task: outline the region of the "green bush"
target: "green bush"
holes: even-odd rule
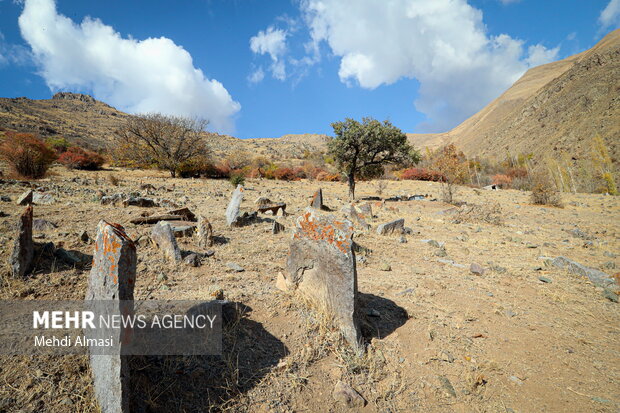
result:
[[[245,178],[241,175],[233,175],[229,180],[232,186],[236,188],[239,185],[244,185],[245,181]]]

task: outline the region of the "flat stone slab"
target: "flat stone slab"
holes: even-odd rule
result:
[[[134,288],[136,275],[137,254],[135,245],[126,234],[122,226],[100,221],[97,230],[93,259],[93,265],[90,273],[86,299],[92,305],[96,307],[105,302],[106,309],[110,309],[113,314],[117,315],[133,313]],[[128,413],[130,396],[130,372],[127,357],[121,355],[123,344],[119,344],[118,353],[110,355],[90,354],[90,362],[93,378],[94,390],[101,412]],[[124,343],[128,337],[129,331],[122,329],[104,329],[87,329],[88,338],[99,338],[112,336],[115,343]]]
[[[404,230],[404,219],[401,218],[387,223],[382,224],[377,227],[377,233],[381,235],[387,235],[395,233],[401,234]]]
[[[281,209],[284,214],[286,214],[286,203],[276,203],[278,204],[273,204],[263,205],[259,206],[257,210],[260,213],[265,213],[269,211],[274,215],[277,215],[280,209]]]
[[[597,269],[588,267],[562,256],[559,256],[552,261],[552,265],[556,266],[556,267],[565,269],[571,273],[587,277],[595,286],[604,287],[617,286],[615,279],[611,276]]]
[[[196,231],[197,225],[188,221],[159,221],[164,222],[169,224],[176,238],[183,237],[189,237],[193,236]]]
[[[296,226],[290,244],[290,250],[287,260],[287,273],[285,277],[285,284],[289,290],[296,290],[313,304],[318,310],[334,320],[345,338],[356,351],[362,351],[357,306],[357,280],[356,263],[352,240],[353,226],[350,221],[338,219],[332,215],[321,213],[310,206],[296,221]]]

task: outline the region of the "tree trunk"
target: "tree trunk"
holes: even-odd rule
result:
[[[349,196],[351,201],[354,201],[355,197],[355,179],[354,174],[355,173],[351,172],[348,175],[348,180]]]

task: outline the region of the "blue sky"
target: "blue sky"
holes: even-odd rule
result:
[[[405,132],[432,132],[449,130],[499,95],[530,67],[557,60],[591,47],[606,34],[620,25],[620,0],[273,0],[138,0],[81,1],[73,0],[0,0],[0,96],[45,99],[60,90],[88,93],[120,109],[133,113],[153,111],[208,118],[212,130],[240,137],[275,137],[290,133],[331,133],[330,123],[347,117],[389,119]]]

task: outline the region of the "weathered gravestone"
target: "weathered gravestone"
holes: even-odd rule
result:
[[[381,235],[386,235],[394,233],[401,234],[404,230],[404,219],[401,218],[387,223],[382,224],[377,227],[377,233]]]
[[[33,196],[34,192],[32,190],[28,190],[21,195],[20,196],[17,201],[17,205],[25,205],[32,204],[33,202]]]
[[[244,190],[243,186],[239,185],[234,191],[232,197],[226,210],[226,219],[228,226],[239,226],[240,222],[239,221],[240,206],[244,196]]]
[[[371,227],[365,220],[361,214],[357,210],[355,206],[351,204],[346,204],[341,210],[341,211],[361,229],[363,230],[367,230]]]
[[[151,238],[163,253],[168,260],[175,263],[180,262],[182,259],[181,251],[178,246],[174,232],[170,224],[164,221],[161,221],[154,225],[151,232]]]
[[[290,245],[290,250],[287,262],[287,274],[284,279],[287,290],[297,290],[313,304],[317,309],[333,319],[340,328],[345,338],[355,350],[361,351],[357,306],[357,279],[355,255],[352,246],[353,227],[350,221],[336,219],[333,215],[323,214],[312,208],[308,208],[296,221],[296,226]]]
[[[272,228],[272,232],[273,234],[277,234],[285,230],[285,226],[282,224],[274,220],[273,223]]]
[[[313,196],[311,203],[311,207],[316,209],[321,210],[324,208],[323,202],[323,198],[322,189],[318,189]]]
[[[100,221],[97,230],[92,269],[90,273],[87,293],[86,297],[87,305],[91,305],[95,308],[101,308],[100,302],[105,302],[104,308],[115,314],[129,315],[133,313],[133,293],[135,282],[137,257],[135,244],[126,236],[123,226]],[[113,337],[114,343],[121,343],[114,349],[113,354],[96,354],[90,348],[90,361],[95,393],[101,412],[107,413],[129,412],[129,402],[130,396],[129,379],[130,374],[127,356],[121,355],[121,346],[125,343],[130,331],[122,329],[104,329],[105,331],[94,329],[86,333],[91,337],[101,334]]]
[[[10,260],[11,269],[13,277],[22,277],[29,273],[32,269],[34,253],[34,244],[32,239],[33,217],[33,209],[31,205],[29,205],[21,216],[18,225],[18,229],[13,251]]]
[[[197,230],[198,236],[198,245],[202,248],[209,247],[213,245],[213,232],[211,224],[207,218],[199,214],[198,219],[198,226]]]

